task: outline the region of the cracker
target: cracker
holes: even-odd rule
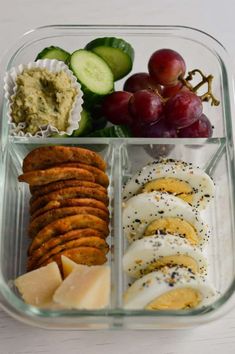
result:
[[[48,211],[34,219],[34,220],[30,222],[28,231],[29,237],[33,238],[42,228],[54,221],[61,218],[68,216],[81,214],[85,214],[94,215],[107,222],[109,221],[109,218],[108,218],[106,213],[101,209],[89,207],[67,207],[63,208],[60,208],[53,210]]]
[[[63,255],[69,258],[76,263],[90,266],[95,265],[103,265],[107,260],[105,253],[97,248],[89,247],[79,247],[77,248],[72,248],[68,250],[64,250],[58,254],[54,255],[43,263],[42,262],[41,266],[44,266],[54,261],[58,264],[59,268],[62,270],[61,256]]]
[[[87,164],[81,163],[66,163],[57,165],[53,166],[55,167],[72,167],[84,169],[92,173],[95,179],[95,182],[107,188],[109,184],[109,178],[107,174],[103,171],[98,168]]]
[[[31,186],[37,186],[46,185],[50,183],[62,180],[70,180],[72,179],[86,181],[95,182],[95,178],[93,174],[86,169],[71,167],[54,167],[46,170],[36,170],[24,173],[18,177],[19,182],[27,182]]]
[[[109,250],[109,246],[105,240],[98,237],[83,237],[85,238],[80,238],[69,241],[59,245],[53,248],[41,257],[36,264],[35,264],[33,269],[38,268],[50,258],[55,255],[65,250],[67,251],[68,250],[73,248],[84,247],[89,247],[96,248],[107,254]]]
[[[96,208],[100,209],[105,212],[108,218],[109,216],[109,212],[107,206],[102,202],[98,200],[91,198],[75,198],[71,199],[53,200],[52,200],[43,207],[37,210],[33,213],[31,217],[31,221],[35,219],[38,216],[50,210],[66,207],[76,207],[74,206],[89,207]]]
[[[43,207],[48,203],[51,201],[67,199],[76,198],[93,198],[101,201],[106,205],[108,205],[108,195],[99,190],[94,188],[82,187],[69,187],[71,188],[66,188],[55,191],[39,197],[32,201],[31,205],[30,206],[30,213],[32,214],[38,209]]]
[[[106,236],[101,232],[97,230],[89,228],[84,228],[86,229],[76,229],[68,232],[62,235],[56,236],[58,237],[53,237],[48,240],[41,245],[38,249],[34,250],[32,254],[28,259],[28,269],[33,269],[34,266],[41,257],[52,249],[63,243],[76,239],[88,237],[98,237],[104,239],[105,239]]]
[[[30,186],[30,190],[33,195],[32,199],[31,197],[31,203],[36,198],[42,195],[48,194],[60,189],[66,188],[77,187],[83,187],[94,188],[99,190],[106,194],[107,194],[107,189],[100,185],[96,183],[88,181],[78,180],[74,179],[70,179],[68,180],[62,180],[50,183],[43,186],[37,187],[39,186]]]
[[[45,146],[34,149],[30,152],[25,158],[23,162],[23,173],[28,172],[34,170],[43,169],[47,168],[56,164],[72,162],[78,162],[94,166],[104,171],[105,171],[106,167],[106,163],[100,155],[93,151],[86,149],[78,147],[64,146]]]
[[[93,215],[84,215],[83,214],[79,215],[69,216],[55,221],[46,226],[41,230],[39,232],[34,238],[31,243],[28,252],[30,256],[34,250],[38,248],[46,241],[53,237],[55,237],[70,231],[76,229],[92,228],[101,232],[107,237],[109,233],[109,229],[107,223],[101,219]]]

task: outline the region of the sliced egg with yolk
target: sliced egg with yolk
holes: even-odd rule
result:
[[[123,203],[123,209],[122,220],[124,236],[127,238],[130,243],[146,236],[157,234],[173,234],[185,238],[193,245],[201,246],[208,240],[209,234],[209,228],[203,221],[198,212],[182,200],[174,196],[164,193],[156,192],[142,193],[132,197],[130,199]]]
[[[145,167],[134,175],[125,185],[123,191],[123,200],[127,200],[134,195],[145,192],[150,193],[148,192],[156,191],[165,192],[171,194],[180,198],[194,207],[201,209],[204,209],[214,196],[215,192],[215,187],[211,178],[203,170],[198,167],[194,167],[190,164],[185,162],[170,159],[155,161]]]
[[[200,275],[192,273],[188,268],[176,266],[177,267],[165,267],[150,273],[136,280],[127,290],[124,295],[124,308],[131,310],[145,309],[148,310],[181,310],[197,308],[211,304],[215,298],[215,290],[210,284],[206,282],[205,278]]]
[[[155,270],[160,269],[165,266],[171,267],[174,266],[183,266],[192,270],[193,273],[205,273],[207,268],[207,263],[205,258],[199,248],[190,244],[186,239],[171,235],[163,235],[159,234],[142,238],[142,239],[134,241],[127,249],[123,257],[123,269],[125,273],[131,277],[138,278]]]

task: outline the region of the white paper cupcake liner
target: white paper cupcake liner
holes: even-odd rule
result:
[[[7,101],[7,115],[9,126],[10,135],[16,136],[27,137],[47,137],[53,134],[65,135],[63,134],[71,135],[73,131],[79,128],[79,123],[81,119],[81,114],[82,110],[83,98],[82,100],[83,93],[81,89],[81,85],[78,83],[76,78],[66,64],[61,61],[55,60],[45,59],[43,60],[38,60],[35,62],[31,62],[27,64],[22,64],[17,67],[14,67],[7,72],[4,78],[4,85],[5,97]],[[50,124],[41,126],[39,131],[38,131],[33,135],[30,133],[25,133],[24,128],[26,127],[26,123],[22,122],[17,124],[12,120],[12,100],[16,94],[17,88],[16,80],[18,75],[22,73],[26,69],[31,69],[33,68],[42,68],[46,69],[51,72],[65,71],[71,80],[72,85],[77,91],[77,95],[75,99],[71,108],[70,115],[68,121],[69,124],[66,131],[60,131],[54,126]]]

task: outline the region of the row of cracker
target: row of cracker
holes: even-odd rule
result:
[[[61,256],[65,255],[77,263],[88,265],[100,265],[105,263],[109,247],[106,241],[109,231],[109,212],[108,208],[109,200],[107,190],[109,179],[105,172],[106,168],[105,162],[100,155],[93,151],[84,148],[65,146],[44,146],[32,150],[25,158],[23,162],[23,174],[18,177],[19,181],[28,183],[32,196],[30,200],[30,218],[28,230],[29,237],[32,239],[28,250],[28,260],[27,267],[28,271],[44,266],[55,260],[61,268]]]

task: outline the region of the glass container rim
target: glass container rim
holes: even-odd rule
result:
[[[182,317],[193,318],[202,315],[206,315],[219,309],[225,303],[221,300],[231,298],[235,288],[235,279],[232,283],[223,296],[211,305],[207,306],[204,310],[200,309],[190,310],[185,313],[185,311],[168,311],[163,313],[162,311],[153,312],[145,310],[135,310],[129,311],[121,309],[109,310],[85,311],[73,310],[73,313],[63,310],[49,311],[52,315],[48,316],[48,311],[44,310],[39,310],[32,306],[26,304],[11,291],[3,279],[0,271],[0,294],[3,299],[2,306],[11,313],[10,307],[14,308],[30,317],[47,317],[48,319],[52,317],[64,317],[69,315],[71,317],[83,317],[95,316],[99,317],[106,316],[125,316],[129,317],[136,316],[143,317],[145,316],[153,318],[172,317]],[[197,33],[204,36],[218,45],[227,56],[227,50],[216,38],[204,31],[190,26],[172,25],[130,25],[108,24],[104,25],[98,24],[84,24],[80,25],[74,24],[51,24],[37,27],[26,32],[19,38],[20,46],[16,49],[9,60],[9,56],[15,45],[4,55],[3,62],[8,59],[7,68],[19,51],[30,41],[30,37],[48,30],[80,29],[89,30],[99,29],[132,30],[165,30],[169,31],[172,30],[187,31],[187,33]],[[139,139],[127,138],[106,138],[98,143],[105,144],[117,139],[121,142],[127,142],[132,144],[143,143],[151,143],[149,139],[143,138]],[[15,143],[25,142],[34,144],[40,142],[35,139],[17,139],[13,139]],[[187,143],[200,143],[200,140],[190,139],[180,139],[181,142]],[[231,118],[229,122],[228,116],[232,116],[228,114],[225,118],[230,128]],[[96,138],[89,139],[89,143],[97,143]],[[199,139],[203,142],[221,138],[214,138],[210,139]],[[168,144],[175,144],[179,139],[173,139]],[[159,138],[159,143],[166,143],[166,139]],[[229,97],[224,101],[233,104]],[[12,302],[5,302],[8,298],[12,298]],[[231,136],[228,136],[228,141],[231,141]],[[81,143],[88,143],[82,139]],[[232,170],[234,176],[234,164]],[[67,144],[65,138],[63,143]],[[191,39],[188,34],[188,39]],[[57,141],[62,140],[57,138]]]

